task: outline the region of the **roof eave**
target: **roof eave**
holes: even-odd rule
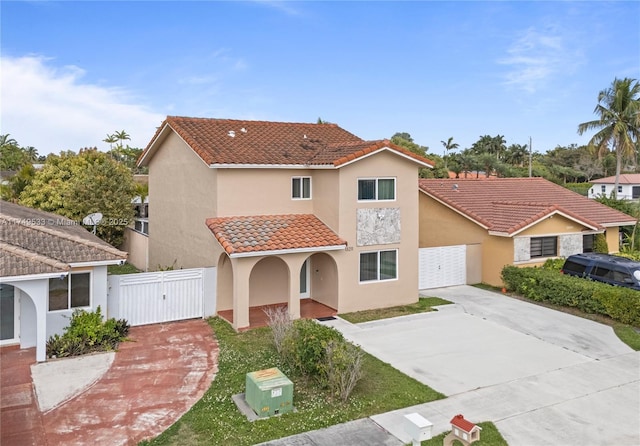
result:
[[[544,215],[532,222],[514,231],[507,231],[511,236],[515,236],[524,231],[539,223],[543,220],[554,216],[555,215],[559,215],[563,217],[573,221],[588,228],[592,230],[599,230],[601,225],[596,226],[584,220],[579,219],[559,210],[555,210]]]
[[[348,165],[384,151],[389,151],[395,155],[400,156],[424,167],[433,168],[434,166],[398,151],[386,146],[384,146],[371,152],[355,158],[346,162],[335,165],[336,168],[341,168]]]
[[[21,281],[34,280],[38,280],[56,278],[61,278],[66,276],[70,273],[67,271],[61,271],[59,272],[54,272],[34,274],[29,274],[14,276],[10,276],[0,277],[0,283],[16,282]]]
[[[148,163],[158,149],[159,145],[159,141],[163,140],[167,136],[168,129],[172,130],[168,122],[165,120],[163,123],[162,127],[154,136],[151,142],[150,142],[140,158],[137,163],[137,167],[148,166]]]
[[[69,266],[72,268],[89,267],[105,266],[114,265],[119,265],[125,263],[127,259],[123,258],[121,259],[117,259],[98,261],[76,262],[69,262]]]
[[[344,250],[346,247],[346,243],[341,245],[334,245],[318,247],[299,248],[291,249],[275,250],[261,251],[257,251],[234,253],[229,254],[230,259],[231,258],[256,257],[260,256],[277,255],[281,255],[299,253],[307,253]]]
[[[337,169],[333,164],[312,164],[308,165],[302,164],[247,164],[237,163],[233,164],[227,163],[217,163],[215,164],[208,164],[209,168],[230,169],[302,169],[306,170],[311,169]]]

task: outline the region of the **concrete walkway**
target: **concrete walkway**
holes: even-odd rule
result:
[[[436,390],[446,394],[449,398],[370,417],[373,421],[404,443],[409,443],[410,439],[404,430],[404,414],[417,412],[433,423],[433,435],[450,430],[449,420],[458,413],[475,422],[493,421],[511,446],[570,445],[620,445],[637,446],[640,442],[640,353],[633,351],[619,340],[608,326],[469,286],[462,286],[427,291],[425,295],[441,297],[456,303],[442,307],[436,312],[354,325],[340,319],[324,322],[340,330],[349,339],[362,346],[365,350]],[[309,437],[295,436],[268,443],[273,446],[330,444],[310,441]],[[338,431],[348,429],[347,424],[328,428]],[[374,428],[364,424],[359,427],[374,433]],[[339,440],[332,445],[349,445]],[[389,444],[382,440],[375,445]]]

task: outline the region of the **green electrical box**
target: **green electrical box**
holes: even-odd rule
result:
[[[259,417],[266,417],[291,412],[293,411],[293,383],[277,368],[268,369],[247,373],[246,378],[246,384],[245,399],[247,403]]]

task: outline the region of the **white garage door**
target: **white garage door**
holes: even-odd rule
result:
[[[419,249],[419,289],[427,289],[466,284],[466,245],[451,246]]]

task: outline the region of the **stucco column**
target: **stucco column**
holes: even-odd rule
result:
[[[293,265],[289,264],[290,273],[289,288],[288,311],[289,315],[292,320],[299,319],[300,317],[300,269],[302,264],[295,261]]]
[[[244,328],[249,327],[250,323],[249,314],[249,278],[251,270],[251,265],[244,259],[231,259],[234,274],[233,275],[233,328],[237,330]]]
[[[36,361],[41,362],[46,361],[46,341],[47,303],[49,288],[49,284],[48,279],[39,279],[20,282],[7,282],[30,296],[34,304],[36,312]]]

